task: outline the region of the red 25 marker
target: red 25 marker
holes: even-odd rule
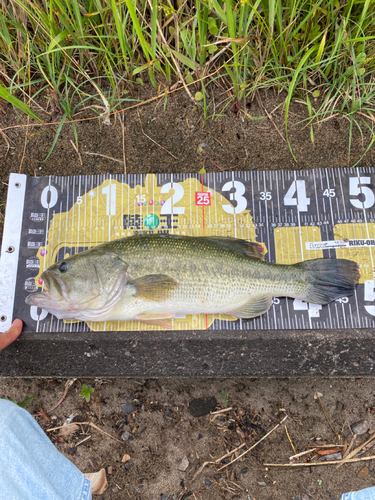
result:
[[[211,204],[211,193],[209,192],[195,192],[195,204],[198,206],[210,206]]]

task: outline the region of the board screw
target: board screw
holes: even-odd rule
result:
[[[21,186],[22,185],[18,182],[17,182],[14,184],[16,188],[20,188]]]
[[[8,252],[6,253],[12,253],[16,250],[15,249],[13,246],[9,246],[6,251]]]
[[[0,320],[1,322],[5,322],[7,318],[5,315],[2,315],[0,318]]]

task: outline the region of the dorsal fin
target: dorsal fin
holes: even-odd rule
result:
[[[228,237],[212,236],[204,237],[208,240],[226,250],[231,250],[241,254],[248,257],[264,260],[264,245],[257,242],[250,242],[245,240]]]

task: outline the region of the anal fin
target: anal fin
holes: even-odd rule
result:
[[[164,329],[173,329],[173,326],[165,319],[168,318],[172,318],[176,315],[172,313],[170,314],[158,314],[146,313],[144,314],[140,314],[135,317],[135,320],[137,320],[144,324],[158,326]]]
[[[259,316],[265,313],[271,307],[272,303],[272,295],[268,294],[263,294],[251,298],[250,300],[240,307],[230,311],[227,311],[226,314],[231,315],[237,318],[242,318],[247,319]]]

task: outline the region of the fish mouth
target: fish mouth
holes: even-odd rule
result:
[[[42,307],[47,303],[54,302],[59,302],[67,298],[67,291],[66,286],[62,279],[58,278],[52,274],[48,271],[45,271],[41,276],[42,279],[47,289],[41,292],[29,294],[25,300],[26,304],[30,305],[34,305]]]
[[[63,279],[56,276],[52,273],[47,270],[41,276],[41,277],[49,292],[50,298],[54,300],[66,299],[68,295],[66,285]]]

